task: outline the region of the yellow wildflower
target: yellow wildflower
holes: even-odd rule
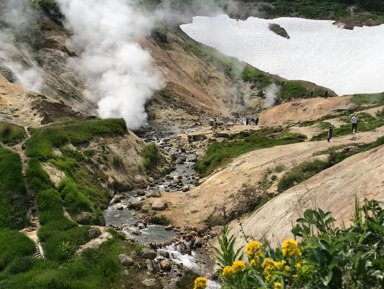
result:
[[[247,255],[252,258],[261,256],[262,254],[261,248],[261,244],[260,243],[256,241],[251,241],[253,242],[248,243],[245,248]]]
[[[282,252],[284,256],[288,255],[289,256],[301,256],[301,252],[300,251],[298,248],[298,243],[295,241],[291,239],[288,239],[283,242],[283,247]]]
[[[223,270],[223,276],[227,278],[229,278],[233,276],[234,274],[233,268],[230,266],[226,266]]]
[[[260,267],[260,265],[261,265],[259,260],[257,259],[252,259],[250,262],[251,265],[253,266]]]
[[[199,277],[195,279],[194,285],[194,289],[203,289],[207,287],[207,279],[202,277]]]
[[[290,269],[290,267],[289,266],[285,266],[285,271],[289,271]]]
[[[277,281],[274,285],[274,288],[277,289],[282,287],[282,284],[278,282]]]
[[[234,263],[233,261],[232,267],[234,274],[236,274],[242,271],[245,267],[245,266],[244,262],[240,261],[235,261]]]
[[[262,264],[262,267],[274,267],[275,265],[275,261],[274,263],[273,259],[269,258],[265,258]]]
[[[299,269],[300,267],[301,269],[301,264],[299,263],[298,263],[294,266]]]
[[[292,275],[293,278],[297,278],[300,277],[296,274],[297,275]]]

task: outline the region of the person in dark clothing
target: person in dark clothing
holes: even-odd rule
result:
[[[328,90],[326,90],[324,95],[326,99],[328,96]]]
[[[257,116],[255,120],[255,125],[258,125],[259,119]]]
[[[330,124],[329,130],[328,133],[328,137],[327,141],[329,142],[332,136],[333,130],[333,124]]]

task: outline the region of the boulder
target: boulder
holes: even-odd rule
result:
[[[161,270],[166,271],[170,271],[172,267],[172,264],[170,260],[166,259],[167,260],[164,260],[160,262],[160,266]]]
[[[98,230],[94,229],[89,229],[87,232],[88,238],[91,239],[95,239],[99,234]]]
[[[167,203],[161,200],[155,200],[157,201],[153,202],[152,206],[152,210],[159,211],[165,210],[167,207]]]
[[[156,251],[155,251],[152,249],[147,248],[143,248],[141,251],[141,256],[146,259],[154,260],[155,259],[157,255]]]
[[[120,204],[116,206],[116,209],[119,210],[123,210],[123,205]]]
[[[155,287],[157,284],[157,280],[155,279],[144,279],[141,283],[146,287]]]
[[[146,193],[146,197],[149,198],[157,197],[161,197],[161,193],[158,191],[150,191]]]
[[[120,264],[124,266],[129,266],[133,265],[133,260],[129,256],[122,254],[121,254],[118,256]]]

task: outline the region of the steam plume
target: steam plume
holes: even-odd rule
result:
[[[66,26],[73,31],[72,43],[80,52],[80,57],[72,59],[71,64],[86,78],[87,96],[98,103],[98,111],[101,118],[118,117],[124,118],[129,128],[134,129],[146,122],[146,114],[144,108],[145,102],[152,96],[153,92],[163,87],[163,82],[159,75],[153,72],[150,54],[141,48],[137,42],[147,36],[153,27],[154,19],[150,16],[136,9],[130,1],[120,0],[81,0],[58,0],[62,10],[67,20]]]
[[[0,23],[0,62],[11,70],[19,81],[21,86],[29,90],[40,91],[43,84],[43,72],[38,68],[37,64],[32,61],[28,51],[29,47],[24,43],[19,43],[16,48],[15,43],[17,42],[15,36],[19,35],[23,33],[27,34],[28,27],[30,27],[35,22],[35,15],[33,10],[28,6],[27,1],[23,1],[3,0],[0,4],[0,14],[2,23]]]

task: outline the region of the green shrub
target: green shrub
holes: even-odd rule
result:
[[[163,215],[155,215],[150,217],[150,223],[155,224],[167,226],[168,225],[172,222],[171,221],[167,216]]]
[[[382,94],[359,94],[353,95],[352,102],[353,102],[358,105],[371,104],[375,103],[379,104],[383,104],[384,102],[384,93],[380,93]]]
[[[144,159],[144,167],[148,170],[152,170],[158,165],[161,158],[160,159],[160,154],[157,147],[154,143],[150,143],[144,147],[143,153]]]
[[[30,270],[33,266],[34,264],[34,260],[33,258],[29,256],[24,256],[26,257],[22,257],[14,259],[12,262],[8,267],[9,272],[12,274],[16,274],[26,272]]]
[[[54,189],[55,187],[54,183],[51,181],[49,176],[41,166],[40,162],[36,159],[31,159],[28,164],[26,171],[26,175],[29,187],[33,192],[37,193],[41,190]]]
[[[21,257],[33,254],[36,249],[35,245],[33,241],[23,234],[18,232],[4,229],[0,229],[0,271],[2,270],[14,260]]]
[[[0,122],[0,141],[8,145],[14,145],[18,143],[24,139],[26,134],[24,129],[23,127],[8,123],[2,122]]]
[[[63,212],[63,203],[61,199],[58,191],[54,189],[49,189],[47,190],[43,190],[38,192],[36,198],[37,205],[39,210],[39,220],[42,225],[46,224],[51,221],[59,220],[65,218]]]

